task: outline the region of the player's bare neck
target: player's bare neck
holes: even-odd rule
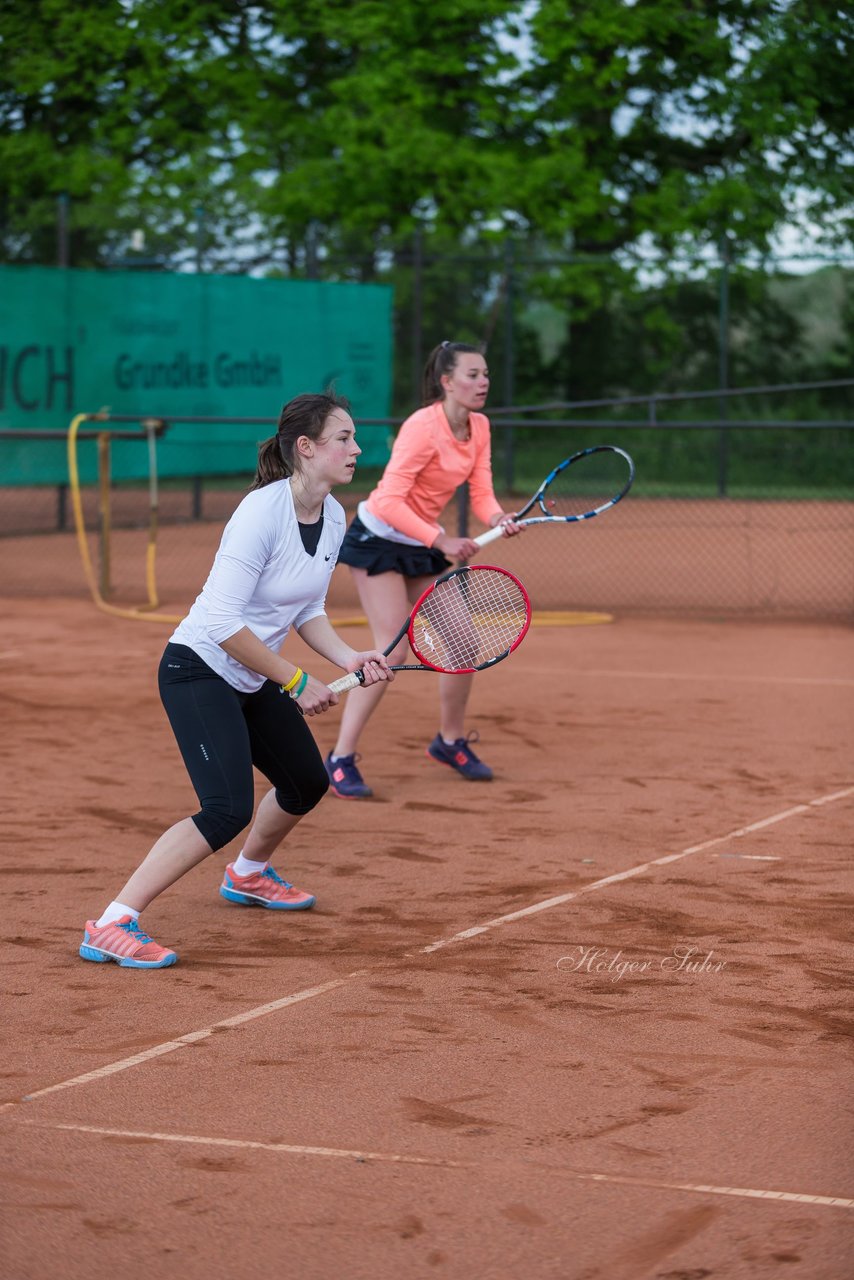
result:
[[[461,410],[451,405],[446,401],[443,405],[444,412],[453,435],[458,439],[465,442],[471,438],[471,431],[468,410]]]
[[[302,523],[315,523],[320,517],[323,507],[324,495],[319,496],[303,492],[297,480],[291,479],[291,493],[298,521]]]

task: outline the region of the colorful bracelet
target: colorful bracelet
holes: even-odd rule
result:
[[[303,670],[298,666],[293,676],[289,682],[280,686],[281,692],[288,693],[296,686],[304,675]]]
[[[300,681],[297,687],[290,692],[290,697],[295,700],[300,697],[304,690],[309,678],[307,672],[302,672]]]

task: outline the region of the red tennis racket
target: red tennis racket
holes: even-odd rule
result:
[[[473,673],[493,666],[507,657],[522,641],[530,625],[531,607],[527,592],[518,578],[507,570],[492,566],[462,566],[442,575],[422,594],[396,636],[383,652],[387,657],[406,635],[417,663],[391,666],[394,671],[430,671],[448,674]],[[365,683],[362,670],[338,678],[327,687],[339,694]]]

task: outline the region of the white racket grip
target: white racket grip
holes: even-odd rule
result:
[[[504,536],[504,531],[503,526],[498,525],[474,538],[473,541],[480,546],[484,546],[493,541]]]
[[[362,683],[357,673],[349,673],[330,683],[328,686],[333,692],[338,693],[345,692],[357,687]]]

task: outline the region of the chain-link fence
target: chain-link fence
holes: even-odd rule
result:
[[[500,242],[481,231],[449,244],[417,225],[410,236],[391,242],[348,237],[347,246],[311,242],[303,255],[280,265],[284,276],[324,281],[381,282],[394,287],[394,412],[404,416],[420,400],[423,365],[430,349],[444,339],[472,342],[484,349],[492,373],[493,401],[509,405],[547,397],[568,401],[621,395],[627,387],[642,395],[698,388],[778,384],[832,379],[851,370],[854,345],[854,259],[844,253],[764,255],[735,247],[727,238],[692,255],[630,256],[568,252],[538,244],[535,237],[502,236]]]
[[[492,544],[482,556],[520,573],[538,610],[622,611],[843,619],[854,619],[854,416],[792,420],[735,417],[737,398],[799,390],[791,386],[730,391],[722,417],[720,393],[538,406],[492,411],[495,488],[507,510],[518,508],[562,457],[595,442],[617,444],[633,456],[638,476],[628,497],[612,510],[582,525],[531,529],[519,538]],[[245,447],[247,472],[233,476],[168,477],[168,425],[159,447],[165,459],[156,499],[157,587],[162,604],[180,614],[193,599],[205,578],[222,526],[247,489],[253,471],[257,441],[268,432],[267,425],[233,423],[232,443]],[[87,593],[68,485],[22,485],[0,488],[0,579],[4,596]],[[151,488],[144,482],[101,485],[88,480],[80,488],[81,511],[103,594],[119,604],[145,600],[146,559],[152,534]],[[480,530],[462,491],[443,517],[444,526],[474,533]],[[348,573],[336,572],[330,604],[351,610],[359,606]],[[350,514],[380,473],[363,473],[339,496]],[[673,417],[679,399],[715,414],[704,421]],[[821,386],[850,396],[854,379]],[[93,429],[80,447],[94,449],[99,432]],[[45,439],[31,444],[33,450],[64,443]],[[372,421],[393,433],[395,420]]]
[[[163,244],[155,255],[132,247],[108,268],[157,278],[179,269],[184,273],[260,271],[281,280],[322,283],[383,284],[393,288],[394,382],[392,412],[403,417],[420,399],[423,364],[430,349],[443,338],[477,343],[487,353],[493,375],[493,397],[508,405],[546,396],[567,400],[614,395],[628,387],[639,393],[716,386],[720,388],[832,378],[851,369],[854,338],[854,263],[849,250],[805,246],[801,252],[760,253],[726,235],[693,251],[577,252],[541,242],[536,235],[470,228],[456,238],[441,236],[419,220],[409,232],[322,234],[312,225],[303,242],[269,244],[258,257],[225,256]],[[59,266],[80,265],[68,245],[67,207],[60,199],[57,230]]]
[[[539,419],[513,411],[493,413],[496,475],[512,493],[529,494],[563,455],[604,441],[624,448],[635,460],[638,478],[627,500],[588,524],[544,531],[503,548],[508,564],[535,575],[543,607],[807,617],[854,618],[854,420],[849,408],[854,380],[847,379],[806,386],[800,384],[540,406]],[[752,416],[745,407],[803,396],[806,391],[836,394],[835,417],[793,418]]]

